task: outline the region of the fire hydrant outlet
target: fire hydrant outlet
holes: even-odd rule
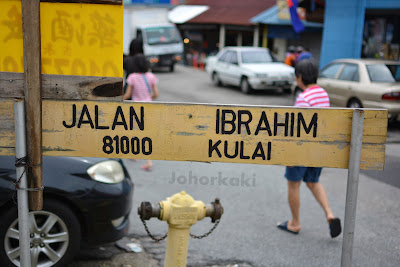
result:
[[[216,198],[214,202],[210,203],[213,205],[213,213],[208,217],[211,217],[212,222],[214,223],[222,217],[223,212],[223,208],[220,202],[219,198]]]
[[[138,209],[138,213],[141,219],[144,220],[148,220],[153,217],[159,218],[160,216],[160,208],[159,204],[155,205],[153,205],[149,202],[142,202],[139,208]]]

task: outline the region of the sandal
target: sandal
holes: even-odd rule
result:
[[[330,233],[331,237],[334,238],[340,235],[341,231],[342,231],[341,226],[341,222],[339,218],[334,218],[329,221]]]
[[[146,165],[144,165],[140,167],[142,168],[140,169],[147,171],[151,171],[151,167]]]
[[[293,234],[297,234],[295,235],[299,234],[299,231],[293,231],[289,229],[288,230],[287,224],[288,226],[288,221],[286,221],[282,223],[278,223],[277,226],[278,228]]]

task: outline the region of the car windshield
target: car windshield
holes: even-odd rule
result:
[[[242,63],[244,64],[255,63],[266,63],[273,62],[273,60],[270,54],[267,50],[260,50],[258,51],[242,51],[241,54]]]
[[[373,64],[371,65],[366,65],[367,69],[371,82],[400,82],[400,65],[398,64]]]
[[[162,26],[164,27],[155,27],[147,28],[145,31],[147,43],[150,45],[161,44],[180,43],[181,39],[180,35],[176,28],[167,26]]]

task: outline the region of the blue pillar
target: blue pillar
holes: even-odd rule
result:
[[[366,0],[326,0],[325,10],[324,27],[321,50],[320,65],[321,68],[334,59],[343,58],[360,58],[362,46],[362,38],[364,25],[366,4]]]

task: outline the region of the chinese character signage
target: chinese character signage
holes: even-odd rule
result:
[[[111,77],[122,77],[123,33],[123,5],[82,4],[78,3],[41,3],[40,8],[42,66],[42,73],[47,74],[94,76]],[[0,72],[23,72],[23,48],[21,6],[21,0],[0,0]]]

